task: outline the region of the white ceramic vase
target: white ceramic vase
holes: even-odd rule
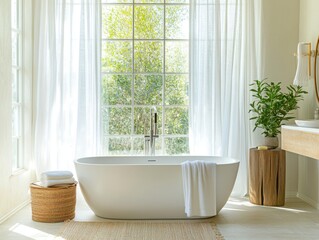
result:
[[[277,136],[275,137],[265,137],[265,146],[267,146],[273,148],[277,148],[279,145],[278,138]]]

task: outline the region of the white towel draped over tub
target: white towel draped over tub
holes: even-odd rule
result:
[[[182,163],[182,168],[183,186],[185,206],[185,212],[188,217],[195,217],[216,216],[216,164],[212,162],[195,160],[197,161],[187,161]]]

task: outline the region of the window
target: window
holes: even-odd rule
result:
[[[31,109],[32,103],[32,23],[31,19],[32,13],[32,1],[28,0],[11,0],[11,15],[12,37],[12,116],[12,168],[13,172],[26,168],[31,155],[31,151],[32,147],[31,142],[31,132],[32,130],[31,125],[32,113]]]
[[[12,160],[12,169],[16,170],[22,167],[22,145],[23,141],[22,136],[22,103],[23,99],[22,90],[23,81],[22,76],[22,51],[23,53],[22,45],[22,18],[21,20],[22,12],[22,4],[21,0],[11,0],[11,13],[12,35]]]
[[[188,0],[103,0],[102,4],[102,92],[104,147],[107,154],[134,154],[138,155],[144,153],[144,135],[150,132],[150,107],[156,106],[159,117],[158,130],[160,135],[156,142],[156,154],[184,154],[189,152],[188,143],[188,118],[189,100],[188,96],[189,78],[189,5]]]

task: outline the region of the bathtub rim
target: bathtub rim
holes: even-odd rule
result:
[[[111,166],[128,165],[132,166],[133,165],[146,165],[163,166],[167,165],[172,166],[177,165],[181,165],[182,162],[189,161],[194,161],[198,160],[207,161],[212,161],[218,165],[229,165],[241,163],[239,159],[228,157],[215,156],[201,155],[159,155],[153,156],[135,155],[129,156],[131,155],[98,155],[96,156],[90,156],[78,158],[74,160],[74,164],[98,166],[103,165]],[[174,157],[181,160],[177,162],[157,162],[161,160],[162,161],[166,159],[166,161],[170,160]],[[109,162],[101,161],[100,163],[96,161],[102,159],[108,160],[113,162]],[[126,159],[133,159],[128,162],[121,162],[121,160]],[[134,160],[143,161],[145,162],[134,162]],[[146,160],[152,160],[150,161],[144,161]]]

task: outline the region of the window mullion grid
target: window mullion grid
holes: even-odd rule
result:
[[[21,67],[18,65],[12,65],[12,69],[15,70],[19,71],[20,69],[21,71]]]
[[[132,75],[132,72],[108,72],[104,71],[106,72],[102,72],[102,74],[111,75],[119,75],[117,74],[126,75]],[[164,75],[164,73],[154,72],[138,72],[136,75]],[[175,75],[185,75],[190,73],[187,72],[181,72],[177,73],[173,72],[165,72],[165,75],[170,75],[168,74]]]
[[[23,58],[23,35],[23,28],[22,30],[23,24],[22,22],[23,18],[23,14],[22,10],[23,6],[22,7],[23,2],[22,0],[18,0],[18,16],[19,16],[17,20],[18,22],[18,33],[17,31],[18,39],[18,56],[17,64],[19,69],[17,71],[18,82],[17,80],[18,87],[18,100],[17,104],[18,112],[18,133],[17,131],[18,136],[17,143],[18,145],[17,168],[21,168],[22,167],[23,147],[23,143],[24,139],[23,135],[24,131],[24,123],[23,125],[24,119],[23,108],[24,102],[24,98],[23,94],[24,84],[22,76],[22,72]]]
[[[190,69],[191,57],[191,33],[191,28],[190,24],[191,14],[192,9],[190,6],[190,4],[188,4],[188,25],[189,30],[188,43],[188,61],[188,90],[187,88],[188,96],[188,103],[187,107],[188,111],[188,124],[190,120],[190,103],[191,99],[190,98],[191,80],[190,81],[191,75]],[[188,139],[188,143],[189,141],[189,128],[188,131],[187,135],[185,135],[186,139]],[[189,143],[188,145],[188,150],[189,148]]]
[[[22,7],[23,2],[20,0],[16,0],[16,26],[10,30],[15,36],[16,40],[16,44],[12,48],[12,52],[15,47],[15,55],[16,61],[15,65],[12,65],[12,69],[15,73],[15,78],[11,80],[15,82],[16,88],[15,90],[17,95],[13,101],[12,99],[12,117],[17,125],[12,128],[12,140],[16,140],[15,150],[11,149],[17,154],[14,156],[12,168],[14,171],[22,167],[23,147],[23,131],[24,133],[23,124],[23,89],[24,89],[22,80],[23,50],[22,46],[23,46],[22,36],[23,32],[22,30],[23,24],[22,20],[23,16]]]
[[[135,102],[134,100],[135,88],[135,0],[133,0],[132,9],[133,12],[132,17],[132,59],[132,85],[131,90],[132,88],[131,95],[132,93],[131,102],[131,152],[135,151],[134,150],[134,141],[133,137],[134,133],[134,116],[135,110],[134,106]]]
[[[123,108],[127,107],[126,108],[131,106],[132,105],[120,104],[113,105],[106,104],[102,106],[109,107],[113,107],[115,106],[119,108]],[[174,105],[166,105],[167,110],[168,109],[171,108],[182,107],[186,108],[189,106],[187,105],[183,105],[178,104]],[[150,105],[144,104],[136,104],[135,107],[150,107]]]
[[[11,28],[11,31],[16,34],[17,34],[17,35],[21,33],[21,29],[19,28]]]
[[[22,134],[21,136],[22,131],[22,127],[23,127],[21,119],[22,118],[21,113],[22,115],[22,103],[18,101],[19,102],[12,102],[12,114],[15,114],[17,111],[17,116],[13,116],[15,117],[18,125],[13,127],[12,131],[13,131],[12,137],[16,139],[21,140]],[[14,128],[18,127],[17,128],[17,129]]]
[[[179,5],[189,6],[189,3],[165,3],[167,2],[159,3],[135,3],[135,0],[133,1],[134,5],[143,5],[141,6],[148,5],[162,5],[181,6]],[[131,4],[133,3],[119,2],[109,3],[105,2],[107,3],[101,3],[104,5],[126,5]],[[204,5],[207,6],[207,4]],[[215,3],[214,5],[216,5]]]
[[[165,109],[165,91],[166,73],[166,32],[166,0],[164,0],[164,17],[163,15],[164,22],[164,28],[163,35],[164,33],[163,40],[163,75],[162,80],[163,82],[162,87],[163,85],[162,92],[162,133],[162,137],[161,141],[162,149],[162,154],[165,154],[166,152],[165,139]]]
[[[156,3],[156,5],[163,5],[163,18],[164,26],[163,24],[164,31],[162,39],[137,39],[140,41],[163,41],[163,66],[161,74],[157,73],[153,73],[147,72],[136,73],[135,68],[135,16],[135,5],[155,5],[152,3],[135,3],[135,0],[133,0],[132,7],[133,14],[132,19],[132,49],[132,72],[124,72],[119,74],[132,76],[132,86],[131,91],[132,97],[131,104],[131,131],[130,135],[125,135],[130,137],[131,141],[131,151],[135,150],[133,142],[134,138],[143,136],[144,135],[134,133],[134,118],[135,108],[134,110],[135,103],[134,99],[135,91],[135,78],[137,74],[154,75],[154,74],[162,76],[162,97],[162,139],[161,137],[162,152],[166,154],[165,143],[165,138],[188,137],[188,134],[180,134],[176,135],[172,134],[165,134],[165,115],[166,109],[176,107],[184,107],[189,108],[189,105],[165,105],[165,88],[166,76],[167,74],[182,75],[186,74],[190,75],[189,71],[184,73],[166,72],[165,66],[166,64],[166,40],[181,42],[185,41],[189,43],[189,39],[166,39],[166,6],[173,5],[179,6],[182,5],[189,5],[188,3],[186,4],[175,3],[175,4],[166,3],[166,0],[161,4]],[[127,40],[129,39],[101,39],[107,41],[116,41]],[[109,4],[105,3],[107,5],[119,5],[123,4],[127,5],[127,3],[113,3]],[[112,135],[106,134],[110,137],[123,137],[123,135]],[[149,105],[136,105],[139,107],[149,107]],[[110,72],[102,72],[105,74],[114,74],[116,73]],[[128,105],[118,105],[115,107],[124,107]],[[113,107],[110,104],[109,107]]]
[[[138,41],[143,41],[147,42],[147,41],[151,42],[158,41],[163,41],[164,39],[165,38],[159,38],[149,39],[139,38]],[[130,39],[120,38],[116,39],[108,38],[102,38],[102,40],[107,42],[108,41],[116,42],[117,41],[123,41],[128,40]],[[188,42],[188,40],[186,39],[182,39],[183,38],[179,39],[166,39],[165,40],[180,42]]]

